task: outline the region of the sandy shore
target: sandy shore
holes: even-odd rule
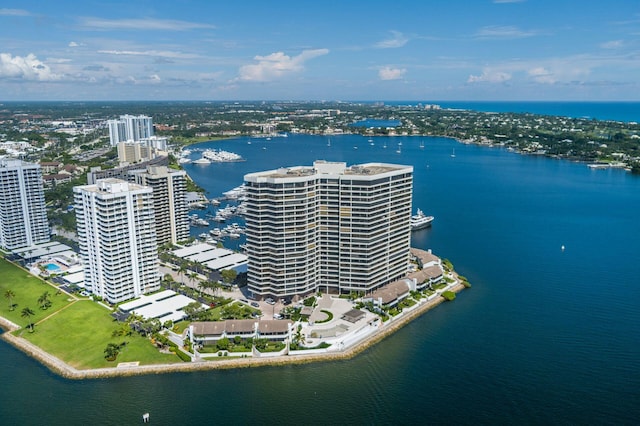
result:
[[[9,331],[0,335],[1,338],[40,362],[56,374],[69,379],[89,379],[150,374],[199,371],[204,370],[240,368],[283,365],[294,363],[298,364],[322,361],[329,361],[350,359],[398,330],[426,312],[445,301],[441,296],[423,304],[388,324],[364,340],[340,352],[333,353],[287,356],[271,358],[242,358],[174,364],[161,364],[81,370],[72,367],[23,338],[15,336],[10,332],[21,328],[12,322],[0,317],[0,326]],[[451,290],[457,293],[466,287],[458,284]]]

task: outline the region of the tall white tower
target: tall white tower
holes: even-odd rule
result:
[[[150,138],[154,136],[153,125],[153,121],[151,117],[142,115],[137,116],[131,115],[124,115],[116,120],[108,120],[107,123],[109,129],[110,141],[111,145],[114,146],[121,142],[138,142],[142,139]]]
[[[186,171],[172,170],[165,166],[148,166],[146,172],[135,171],[136,182],[141,185],[148,186],[153,189],[153,194],[157,242],[159,246],[168,243],[175,243],[189,239],[190,233],[186,192]]]
[[[151,188],[116,179],[97,180],[95,185],[78,186],[74,188],[74,195],[77,223],[77,230],[81,256],[84,264],[85,284],[89,290],[111,303],[117,303],[131,299],[142,294],[158,290],[160,283],[152,192]]]
[[[124,120],[112,119],[114,120],[108,120],[107,123],[109,131],[110,141],[111,146],[117,146],[121,142],[127,142],[127,133]]]
[[[16,159],[0,160],[0,247],[10,250],[50,241],[50,230],[46,213],[42,176],[40,165],[30,163],[26,163]]]

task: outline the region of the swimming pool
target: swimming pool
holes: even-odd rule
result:
[[[60,266],[54,263],[49,263],[45,265],[46,270],[49,272],[57,272],[61,270]]]

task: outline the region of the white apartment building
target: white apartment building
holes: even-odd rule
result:
[[[41,167],[37,164],[27,163],[17,159],[1,159],[0,164],[0,247],[10,250],[48,242],[50,238],[50,230],[46,212]]]
[[[313,167],[291,167],[245,175],[248,270],[248,284],[251,291],[258,297],[289,297],[319,291],[335,293],[347,293],[351,291],[369,291],[405,276],[409,262],[411,201],[412,197],[413,167],[381,163],[370,163],[348,167],[342,162],[315,161]]]
[[[131,164],[147,161],[156,157],[154,149],[138,142],[118,142],[117,147],[118,161],[121,166]]]
[[[167,149],[168,141],[166,137],[151,136],[153,137],[143,138],[138,141],[129,141],[125,142],[121,141],[116,144],[117,148],[118,158],[120,164],[131,164],[143,161],[147,161],[157,157],[159,155],[167,155]]]
[[[74,196],[80,254],[84,265],[85,287],[110,303],[117,303],[131,299],[140,295],[158,290],[160,282],[152,188],[147,187],[117,179],[110,178],[99,180],[93,185],[78,186],[74,188]]]
[[[142,139],[151,137],[154,135],[152,118],[144,115],[135,116],[131,115],[124,115],[116,120],[108,120],[107,123],[109,129],[110,141],[112,146],[116,146],[120,142],[140,141]]]
[[[111,146],[116,146],[118,143],[127,141],[127,137],[126,124],[123,120],[114,119],[107,121],[107,125],[109,130],[110,142]]]
[[[186,196],[186,171],[169,169],[165,166],[150,166],[144,171],[131,171],[135,176],[136,183],[152,188],[157,240],[158,245],[169,243],[175,244],[188,239],[190,235],[188,212],[188,206]]]

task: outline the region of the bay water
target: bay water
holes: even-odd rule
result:
[[[384,162],[414,165],[414,208],[435,216],[432,228],[413,233],[412,244],[451,260],[459,273],[465,275],[474,287],[460,293],[454,302],[442,304],[375,346],[348,361],[81,381],[64,380],[4,342],[0,342],[0,423],[5,424],[85,424],[117,425],[139,423],[144,412],[150,412],[152,424],[635,424],[640,418],[640,311],[640,219],[640,178],[620,170],[591,170],[584,164],[516,154],[503,149],[464,145],[445,138],[401,137],[325,136],[291,135],[285,138],[244,138],[199,144],[192,148],[226,149],[244,156],[246,162],[184,166],[191,177],[212,197],[241,184],[245,173],[297,165],[310,165],[318,159],[349,163]]]

